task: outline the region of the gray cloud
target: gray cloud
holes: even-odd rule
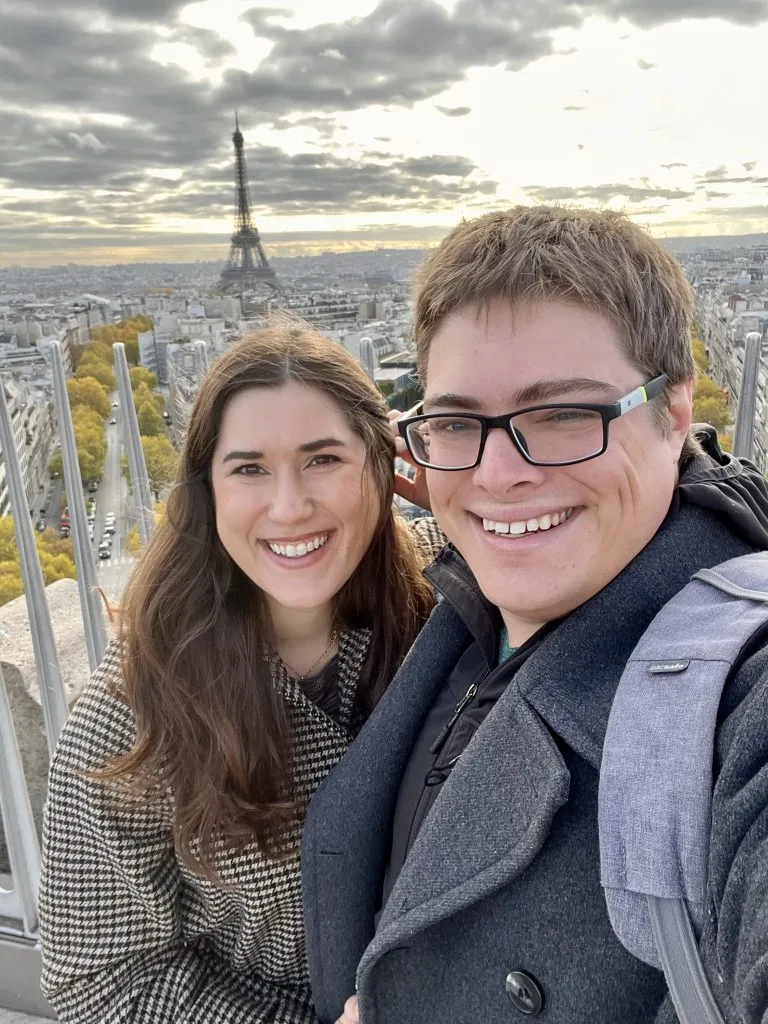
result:
[[[646,71],[652,69],[658,65],[654,63],[649,62],[640,57],[637,61],[637,66],[642,70]]]
[[[3,140],[0,194],[16,187],[41,190],[40,208],[6,205],[3,209],[38,229],[47,217],[59,217],[70,237],[88,242],[93,225],[134,225],[143,230],[165,212],[224,211],[231,200],[231,115],[236,108],[246,129],[255,198],[264,210],[437,209],[486,203],[496,188],[464,156],[428,156],[399,162],[383,154],[366,154],[361,161],[348,161],[332,155],[337,114],[378,104],[386,108],[406,107],[439,97],[472,67],[496,65],[514,70],[556,51],[552,33],[565,27],[577,28],[595,12],[649,27],[684,17],[720,16],[739,23],[755,23],[768,17],[768,0],[538,0],[459,0],[449,13],[437,0],[381,0],[369,15],[299,30],[290,27],[289,12],[279,7],[252,7],[243,18],[273,48],[253,72],[228,70],[218,86],[195,80],[179,67],[154,63],[149,56],[157,42],[181,42],[194,48],[209,68],[220,69],[234,48],[215,32],[183,25],[176,18],[187,0],[72,0],[57,6],[49,0],[0,0],[0,136]],[[312,128],[316,152],[290,155],[255,145],[259,125]],[[445,116],[462,117],[470,108],[438,106]]]
[[[666,163],[661,165],[663,169],[685,168],[688,167],[688,163],[678,162],[674,162],[670,163]]]
[[[446,116],[451,117],[460,117],[468,115],[471,111],[471,107],[465,106],[447,107],[438,105],[437,109]]]
[[[741,24],[755,25],[768,19],[768,0],[607,0],[600,5],[605,16],[615,18],[624,17],[640,27],[650,27],[666,22],[675,21],[685,18],[697,19],[718,18]]]
[[[576,203],[588,200],[604,202],[621,197],[632,202],[642,202],[654,199],[684,199],[694,195],[695,191],[648,186],[641,187],[623,184],[601,184],[603,185],[576,187],[554,187],[528,186],[522,189],[530,198],[543,203],[562,201]]]
[[[581,111],[585,109],[585,106],[573,105],[567,105],[562,108],[564,111],[573,112]]]

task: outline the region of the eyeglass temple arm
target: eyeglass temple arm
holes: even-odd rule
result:
[[[666,374],[662,374],[645,384],[638,387],[617,402],[620,416],[626,413],[632,409],[648,402],[661,393],[668,382],[668,378]]]

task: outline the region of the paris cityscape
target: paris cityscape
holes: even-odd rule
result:
[[[82,589],[84,560],[110,630],[152,524],[163,515],[195,396],[212,362],[282,312],[300,318],[358,359],[393,411],[410,410],[421,396],[412,323],[413,274],[457,222],[509,206],[568,205],[622,211],[662,242],[680,263],[695,295],[693,419],[712,424],[725,451],[737,451],[746,431],[756,468],[768,478],[768,149],[761,118],[767,99],[768,4],[761,0],[599,0],[581,4],[501,0],[296,0],[272,9],[241,0],[77,0],[56,10],[41,0],[0,0],[0,376],[14,452],[12,469],[0,448],[0,656],[37,834],[41,832],[48,760],[49,710],[37,690],[40,650],[14,517],[29,523],[51,629],[64,704],[76,700],[94,664]],[[54,1018],[39,990],[39,942],[13,886],[11,855],[0,827],[0,1024],[32,1024]],[[62,385],[68,398],[79,483],[67,494],[67,439],[60,418]],[[88,541],[77,548],[75,503],[81,508]],[[397,497],[406,517],[424,511]],[[140,498],[137,464],[151,509]]]

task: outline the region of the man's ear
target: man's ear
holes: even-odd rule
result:
[[[690,429],[692,421],[693,388],[694,384],[693,379],[688,379],[668,387],[667,394],[669,400],[670,432],[671,439],[679,441],[680,450]]]

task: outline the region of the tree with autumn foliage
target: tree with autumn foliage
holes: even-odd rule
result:
[[[727,393],[707,374],[709,362],[703,341],[694,329],[691,343],[692,351],[697,371],[693,395],[693,422],[707,422],[721,432],[731,424],[731,417],[727,399]],[[727,441],[727,434],[722,434],[723,438]]]
[[[159,501],[160,492],[172,482],[175,476],[179,456],[167,436],[163,434],[159,436],[141,436],[141,443],[144,454],[149,481],[157,501]]]
[[[67,386],[70,404],[72,409],[78,406],[85,406],[91,408],[105,420],[110,416],[110,404],[108,394],[104,387],[96,378],[84,376],[79,378],[73,378],[67,381]]]
[[[34,535],[44,582],[46,586],[62,578],[76,578],[76,572],[71,541],[62,541],[53,530],[49,529],[43,533]],[[0,606],[24,593],[12,517],[6,516],[0,519]]]

